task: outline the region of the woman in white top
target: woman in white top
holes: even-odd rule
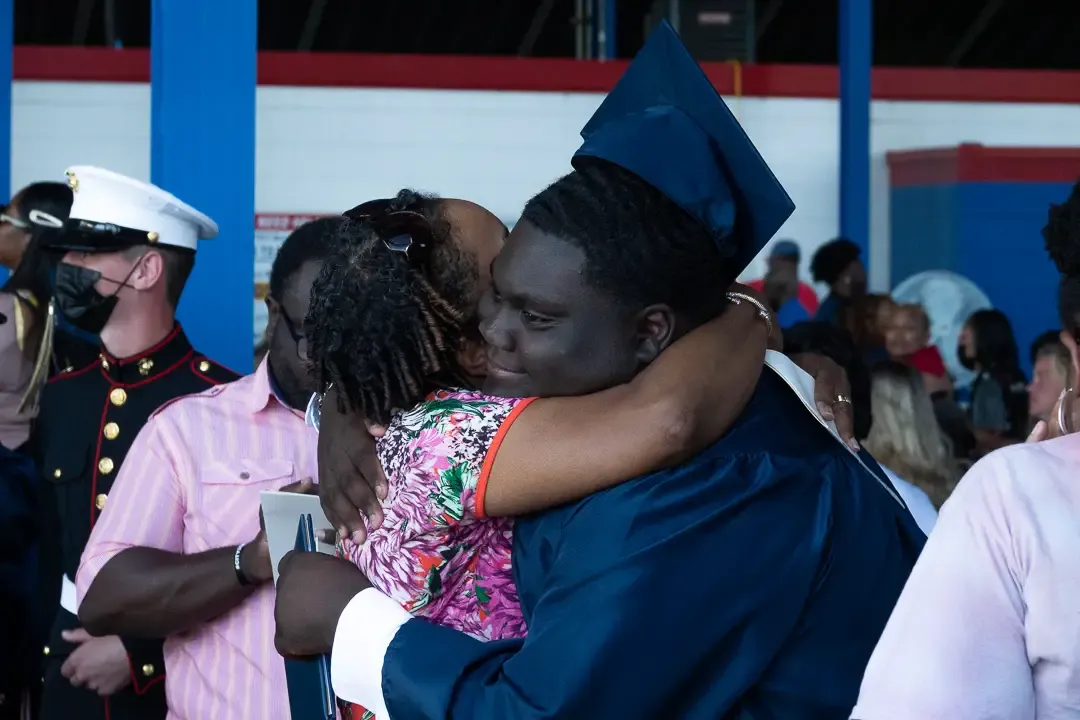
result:
[[[1063,325],[1062,340],[1069,350],[1072,364],[1071,381],[1051,416],[1051,429],[1065,437],[1010,446],[991,452],[969,470],[944,508],[869,662],[852,717],[861,720],[1071,720],[1080,718],[1080,435],[1066,433],[1077,430],[1077,378],[1080,367],[1080,183],[1065,204],[1052,207],[1044,235],[1049,253],[1062,273],[1059,304]]]

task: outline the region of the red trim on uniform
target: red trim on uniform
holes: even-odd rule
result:
[[[114,387],[110,387],[105,396],[104,404],[96,442],[90,498],[90,529],[92,530],[96,522],[95,513],[96,508],[95,503],[97,483],[99,471],[98,462],[99,464],[102,442],[104,437],[103,432],[106,421],[109,408],[111,401],[109,397]],[[120,469],[114,460],[114,465],[113,472],[117,472]]]
[[[379,87],[495,91],[608,92],[627,66],[627,61],[598,62],[559,58],[538,58],[340,53],[259,52],[258,81],[265,86]],[[872,96],[879,100],[1080,104],[1080,72],[1068,71],[890,68],[873,69]],[[145,49],[21,46],[14,48],[14,78],[26,81],[65,81],[147,83],[150,77],[150,53]],[[761,97],[838,98],[838,72],[836,66],[808,65],[765,65],[705,62],[702,66],[721,94]]]
[[[139,675],[136,671],[133,659],[129,653],[127,656],[132,682],[133,689],[137,695],[143,695],[152,687],[165,679],[165,673],[160,673],[156,675],[148,682],[144,686],[140,688]]]
[[[507,416],[498,429],[485,455],[477,485],[475,501],[476,515],[480,518],[486,517],[485,501],[488,482],[495,459],[507,432],[520,415],[537,397],[521,399]]]
[[[48,379],[47,383],[52,383],[60,380],[67,379],[78,376],[96,367],[100,367],[100,361],[94,361],[81,368],[65,373],[59,373]]]
[[[110,363],[117,364],[129,364],[140,360],[160,350],[175,339],[177,335],[181,332],[181,326],[177,323],[168,335],[162,340],[150,347],[134,355],[123,358],[117,358],[110,353],[102,346],[102,354]]]
[[[164,370],[153,375],[132,383],[122,383],[117,381],[110,376],[105,368],[101,367],[102,374],[115,386],[127,389],[137,388],[160,379],[175,371],[191,358],[194,353],[194,349],[189,349],[182,358]],[[128,364],[129,360],[124,363]]]
[[[104,708],[105,720],[110,720],[110,702],[108,696],[102,698],[104,704]]]
[[[978,144],[963,144],[952,147],[886,153],[892,187],[920,186],[975,182],[1038,182],[1073,184],[1080,176],[1080,147],[1044,147],[1036,148],[1014,147],[989,147]]]
[[[209,363],[216,364],[208,358],[202,357],[199,359],[192,359],[190,365],[191,372],[195,375],[204,380],[212,386],[217,386],[232,381],[227,381],[223,382],[209,377],[197,369],[197,364],[203,360]],[[218,366],[237,375],[240,375],[220,365]]]

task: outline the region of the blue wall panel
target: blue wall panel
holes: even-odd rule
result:
[[[890,286],[895,287],[910,276],[928,269],[954,268],[956,264],[955,236],[957,219],[955,209],[956,185],[939,185],[935,186],[917,186],[893,188],[890,199]]]
[[[917,272],[943,268],[964,275],[986,292],[993,305],[1008,316],[1014,327],[1024,367],[1030,372],[1027,349],[1038,334],[1061,325],[1057,313],[1058,272],[1047,256],[1041,233],[1050,203],[1062,201],[1070,192],[1071,184],[1049,183],[968,182],[964,183],[892,188],[890,203],[891,251],[891,282],[893,287]]]
[[[1030,367],[1027,358],[1029,345],[1041,332],[1061,326],[1057,311],[1057,293],[1059,274],[1046,252],[1041,231],[1046,222],[1049,204],[1063,201],[1069,194],[1072,185],[1060,183],[966,183],[958,189],[958,209],[963,219],[956,239],[959,259],[958,270],[986,291],[993,305],[1008,316],[1014,327],[1025,367]]]
[[[253,362],[252,334],[253,322],[257,25],[256,0],[152,0],[151,67],[151,180],[212,217],[221,228],[218,238],[200,243],[195,268],[180,305],[180,317],[196,349],[239,372],[250,372]]]

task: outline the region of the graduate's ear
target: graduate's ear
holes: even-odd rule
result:
[[[660,353],[670,345],[675,335],[676,320],[674,311],[668,306],[663,304],[655,304],[647,307],[639,312],[636,321],[638,342],[636,355],[638,360],[641,364],[649,364],[658,357]]]

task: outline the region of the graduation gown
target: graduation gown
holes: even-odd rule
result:
[[[450,718],[697,718],[784,719],[846,718],[856,700],[863,671],[926,538],[916,524],[870,457],[855,458],[820,422],[779,373],[765,371],[745,413],[724,438],[685,466],[639,478],[565,507],[522,520],[515,526],[514,573],[529,628],[528,639],[485,643],[417,618],[405,621],[392,634],[381,660],[381,691],[391,720]],[[784,374],[802,373],[789,363]]]

